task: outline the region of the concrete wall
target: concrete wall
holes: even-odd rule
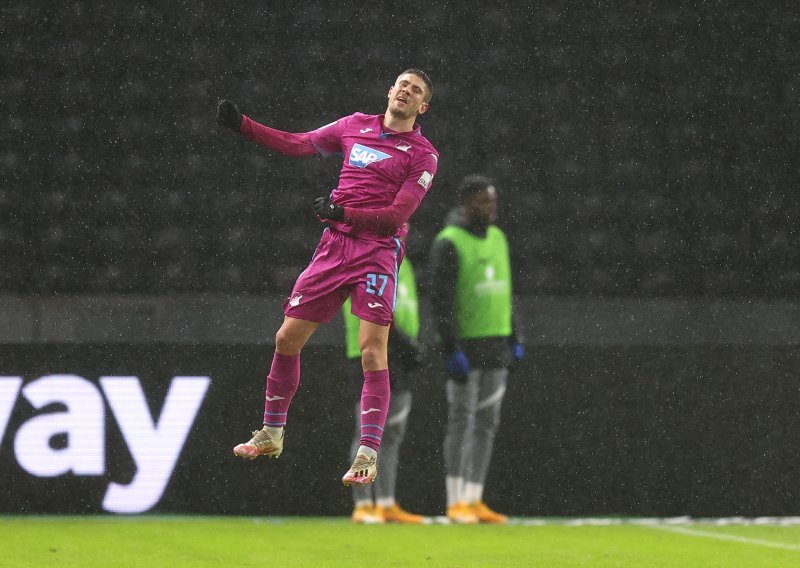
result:
[[[165,297],[154,296],[109,295],[105,296],[0,296],[0,343],[16,344],[41,343],[173,343],[271,344],[282,319],[282,297],[206,295]],[[800,302],[785,300],[713,300],[564,298],[560,297],[522,297],[516,303],[520,326],[529,345],[648,345],[735,344],[789,345],[800,343]],[[337,317],[330,325],[321,327],[312,341],[320,346],[341,344],[341,324]],[[432,334],[423,301],[423,337],[430,339]]]

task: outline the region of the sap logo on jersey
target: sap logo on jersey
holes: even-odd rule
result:
[[[20,376],[0,376],[0,443],[4,437],[18,395],[36,410],[58,404],[57,410],[49,409],[26,420],[18,427],[13,445],[15,457],[21,468],[36,477],[55,477],[70,473],[77,476],[101,476],[106,474],[106,412],[103,395],[115,419],[135,466],[135,471],[127,485],[110,481],[101,505],[105,511],[117,513],[141,513],[153,507],[161,498],[171,476],[211,381],[208,376],[177,376],[172,379],[158,418],[154,420],[139,379],[134,376],[104,376],[99,378],[99,387],[89,380],[76,375],[54,374],[43,376],[24,385]],[[64,447],[52,447],[51,440],[66,435]]]
[[[391,155],[387,154],[360,144],[355,144],[351,150],[349,157],[349,165],[364,168],[372,163],[384,160],[391,157]]]

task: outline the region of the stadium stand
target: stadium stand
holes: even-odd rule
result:
[[[689,13],[672,6],[621,7],[598,14],[594,6],[555,2],[478,7],[484,17],[476,20],[418,1],[405,11],[415,20],[397,44],[387,43],[370,15],[362,16],[358,51],[339,28],[351,25],[339,5],[313,2],[275,12],[261,3],[231,8],[208,2],[98,5],[74,0],[55,5],[13,0],[0,9],[12,32],[0,36],[5,58],[0,84],[0,243],[3,259],[0,293],[284,293],[311,255],[320,229],[309,204],[336,181],[336,160],[279,158],[215,128],[213,116],[217,98],[231,97],[256,119],[292,131],[307,130],[354,111],[380,112],[387,81],[406,64],[428,69],[437,87],[431,114],[422,120],[427,135],[442,152],[441,175],[415,220],[419,246],[408,253],[422,268],[429,243],[453,202],[452,187],[475,167],[497,179],[505,228],[522,271],[515,280],[520,294],[667,297],[791,296],[800,292],[799,199],[800,157],[800,53],[788,38],[794,10],[787,5],[719,9],[711,2]],[[294,38],[301,27],[307,40],[301,47]]]

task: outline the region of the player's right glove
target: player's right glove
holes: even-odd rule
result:
[[[396,360],[404,371],[416,371],[422,367],[424,359],[424,345],[415,338],[407,334],[392,324],[390,329],[389,342],[390,347],[389,352],[390,356],[390,360]]]
[[[457,350],[449,354],[445,362],[445,369],[448,375],[457,380],[465,380],[470,370],[470,364],[466,353],[460,349]]]
[[[419,342],[415,339],[409,337],[409,341],[403,351],[402,358],[406,370],[410,371],[419,369],[422,367],[424,360],[424,345]]]
[[[219,101],[217,108],[216,117],[217,123],[222,126],[236,130],[241,130],[242,115],[236,104],[232,101],[226,99]]]

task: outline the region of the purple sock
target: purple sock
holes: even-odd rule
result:
[[[264,417],[263,421],[264,425],[272,427],[282,427],[286,425],[287,414],[292,399],[298,387],[300,380],[300,355],[282,355],[275,352],[270,372],[267,378]]]
[[[361,413],[361,425],[360,444],[378,450],[380,446],[382,435],[387,417],[390,399],[390,385],[388,369],[377,371],[365,371],[360,403]]]

